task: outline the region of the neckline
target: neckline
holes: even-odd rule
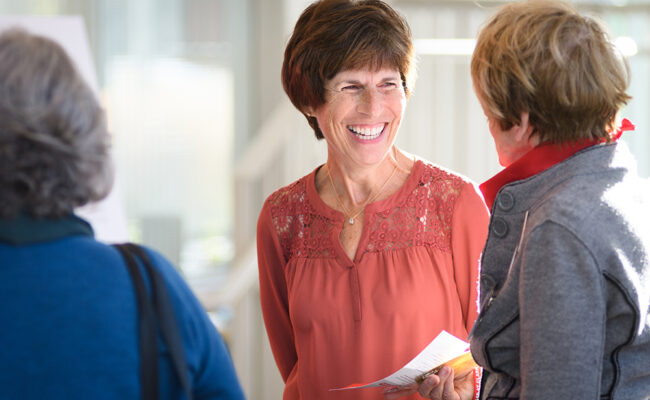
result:
[[[336,222],[336,228],[331,230],[330,237],[335,244],[334,248],[342,265],[351,267],[360,260],[363,255],[368,244],[369,238],[369,229],[367,214],[374,213],[393,207],[403,199],[405,195],[414,190],[418,183],[424,167],[424,163],[420,160],[416,159],[409,175],[403,185],[394,193],[385,199],[373,202],[365,206],[363,213],[364,217],[364,222],[358,244],[353,259],[350,258],[345,251],[340,241],[340,233],[343,228],[345,217],[343,212],[333,209],[323,201],[316,189],[315,179],[317,172],[325,165],[320,165],[306,177],[306,193],[307,199],[318,213]]]
[[[409,175],[404,183],[396,192],[384,199],[367,204],[362,214],[365,216],[369,211],[374,212],[386,209],[392,206],[400,200],[404,192],[408,193],[414,189],[418,182],[421,171],[424,167],[424,163],[421,159],[416,159]],[[309,201],[324,215],[331,219],[342,222],[345,218],[344,213],[332,208],[323,201],[316,188],[315,180],[317,172],[324,167],[324,163],[314,169],[306,178],[306,190]]]
[[[92,237],[94,236],[92,228],[89,223],[73,214],[71,214],[58,218],[36,218],[23,214],[21,214],[15,217],[6,219],[0,219],[0,242],[7,243],[13,245],[26,245],[47,242],[61,239],[65,237],[78,235]]]

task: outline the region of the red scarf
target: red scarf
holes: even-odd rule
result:
[[[594,145],[606,142],[606,139],[587,139],[569,143],[553,144],[543,143],[537,146],[503,170],[479,186],[484,196],[487,206],[491,209],[494,201],[499,190],[508,183],[528,178],[541,172],[563,161],[581,150]],[[624,131],[633,131],[636,127],[627,119],[623,119],[621,125],[612,136],[611,140],[614,141],[618,140]]]

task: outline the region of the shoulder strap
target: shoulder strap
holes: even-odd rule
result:
[[[172,303],[168,290],[163,277],[157,269],[153,267],[146,252],[140,246],[130,243],[116,246],[123,254],[127,253],[138,258],[142,261],[151,284],[153,301],[152,303],[147,295],[145,298],[149,304],[149,308],[153,308],[163,339],[167,346],[171,361],[187,399],[192,400],[192,393],[185,354],[182,344],[181,336]],[[153,369],[157,372],[157,354],[153,354],[156,356]],[[142,335],[141,337],[141,356],[142,354]],[[144,379],[144,371],[140,371]],[[156,344],[155,339],[152,343]]]
[[[153,267],[146,252],[139,246],[134,244],[127,244],[134,253],[143,261],[150,278],[153,290],[153,302],[156,315],[161,331],[169,352],[171,360],[180,383],[183,388],[188,400],[193,398],[186,359],[178,324],[171,300],[164,279],[158,269]]]
[[[143,400],[158,400],[158,358],[155,325],[155,319],[153,306],[149,299],[143,277],[134,256],[125,245],[114,245],[120,252],[126,263],[135,291],[139,316],[139,321],[138,325],[139,335],[140,371],[141,383],[141,392]]]

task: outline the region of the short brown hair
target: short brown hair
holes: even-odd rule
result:
[[[626,93],[630,68],[614,47],[602,26],[592,18],[581,16],[573,7],[560,1],[544,0],[533,0],[504,5],[487,23],[480,32],[471,63],[471,72],[477,94],[485,105],[488,113],[499,121],[502,129],[507,130],[519,123],[521,112],[528,112],[531,125],[540,140],[555,143],[569,142],[582,139],[609,138],[609,133],[619,109],[632,98]]]
[[[11,218],[21,213],[37,217],[58,217],[70,213],[77,207],[105,196],[112,184],[112,170],[108,159],[109,139],[104,114],[94,94],[87,85],[64,50],[52,40],[20,30],[13,29],[0,34],[0,218]]]
[[[321,0],[313,3],[305,9],[297,22],[292,35],[286,47],[282,69],[282,81],[284,89],[293,104],[304,114],[307,107],[315,109],[326,103],[324,83],[343,70],[369,67],[377,70],[386,64],[399,70],[406,95],[410,94],[414,76],[414,52],[410,28],[404,18],[384,2],[379,0]],[[318,125],[315,117],[310,117],[305,114],[318,139],[322,139],[323,135]]]

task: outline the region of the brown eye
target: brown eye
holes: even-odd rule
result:
[[[360,90],[360,87],[357,85],[347,85],[349,86],[345,86],[340,90],[345,91],[356,91]]]

